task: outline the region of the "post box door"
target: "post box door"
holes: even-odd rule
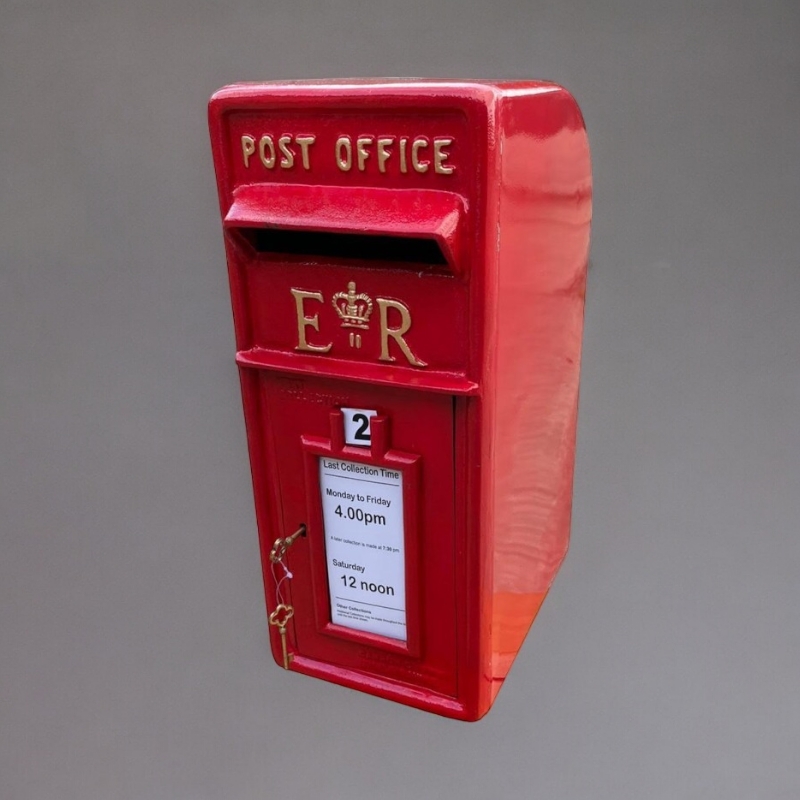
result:
[[[453,396],[312,377],[298,377],[262,372],[260,397],[271,439],[263,444],[280,494],[271,504],[276,510],[273,529],[282,537],[306,523],[308,533],[286,553],[292,579],[283,582],[295,612],[287,634],[296,669],[315,662],[336,669],[355,670],[455,698],[457,690],[456,545],[454,526],[454,403]],[[373,441],[369,446],[346,444],[342,408],[377,412],[372,419]],[[265,578],[270,592],[284,575],[281,567],[268,569]],[[280,653],[280,642],[273,638],[273,652]],[[272,542],[261,543],[268,554]],[[383,439],[378,450],[374,436]],[[332,548],[344,556],[335,559]]]

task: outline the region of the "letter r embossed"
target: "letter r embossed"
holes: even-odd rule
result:
[[[417,367],[426,367],[427,363],[420,360],[414,355],[403,337],[411,327],[411,315],[407,306],[401,302],[380,297],[376,299],[379,307],[380,317],[381,351],[379,360],[392,362],[396,360],[394,356],[389,354],[389,337],[394,340],[410,364]],[[388,320],[388,312],[390,308],[399,312],[401,321],[398,327],[390,328]]]

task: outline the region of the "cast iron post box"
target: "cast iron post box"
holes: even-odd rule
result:
[[[489,710],[565,555],[569,534],[580,355],[591,206],[590,160],[583,119],[573,98],[557,85],[541,82],[356,81],[234,85],[218,91],[210,102],[210,128],[222,216],[273,653],[278,665],[453,718],[476,720]]]

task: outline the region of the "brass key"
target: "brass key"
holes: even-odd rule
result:
[[[294,610],[292,606],[287,604],[279,604],[273,612],[268,616],[269,624],[277,627],[281,639],[281,643],[284,669],[289,670],[290,655],[287,646],[287,633],[286,628],[289,621],[294,614]]]
[[[288,549],[295,541],[300,536],[305,536],[306,532],[306,528],[305,524],[301,524],[297,531],[285,538],[279,538],[275,540],[269,557],[272,563],[278,563],[283,559]]]

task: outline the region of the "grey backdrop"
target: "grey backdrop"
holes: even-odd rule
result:
[[[800,793],[800,546],[800,386],[798,360],[800,277],[800,3],[582,0],[551,2],[423,2],[88,2],[4,0],[0,28],[0,545],[0,796],[1,800],[481,798],[743,798],[797,798]],[[568,85],[583,107],[592,143],[596,192],[571,552],[491,715],[474,726],[452,722],[277,669],[270,661],[226,275],[205,117],[209,93],[231,80],[408,74],[465,77],[549,77]]]

